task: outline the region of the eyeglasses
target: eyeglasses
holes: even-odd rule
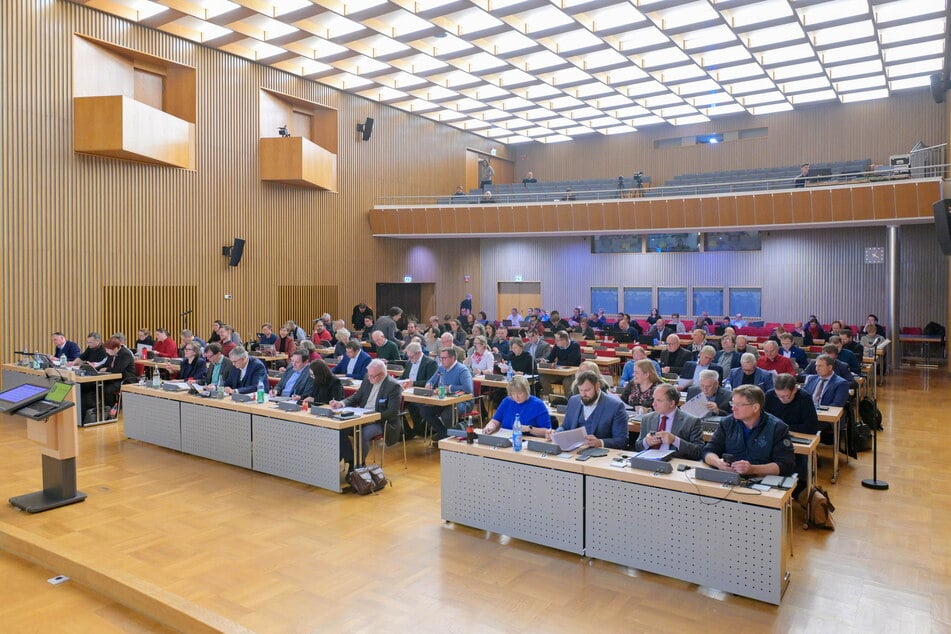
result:
[[[753,403],[743,403],[732,401],[731,400],[731,405],[734,409],[738,407],[747,407],[753,405]]]

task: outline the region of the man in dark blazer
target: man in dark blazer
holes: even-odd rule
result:
[[[274,389],[270,391],[271,396],[284,396],[298,400],[310,396],[314,390],[314,379],[309,366],[309,353],[302,349],[294,352],[290,358],[291,366],[286,369]]]
[[[687,391],[686,401],[691,400],[701,394],[706,398],[709,415],[716,416],[728,416],[732,411],[730,402],[732,391],[721,386],[717,375],[712,369],[701,372],[699,384],[692,385]]]
[[[641,451],[648,449],[671,449],[676,451],[675,457],[693,460],[699,460],[703,444],[701,423],[699,419],[683,412],[678,408],[679,392],[675,386],[668,384],[661,384],[655,388],[653,395],[653,411],[642,418],[640,433],[635,444],[635,451]]]
[[[730,372],[729,379],[731,389],[735,391],[737,387],[744,384],[757,386],[765,393],[773,388],[773,374],[756,366],[757,356],[749,352],[743,354],[741,358],[741,367],[735,369]]]
[[[387,373],[385,361],[375,358],[368,366],[366,376],[356,393],[341,401],[332,400],[329,405],[335,409],[346,407],[358,407],[381,414],[381,421],[363,425],[361,431],[362,455],[365,459],[371,440],[385,431],[385,442],[389,445],[400,441],[399,417],[402,399],[402,388],[396,380]],[[352,430],[341,431],[340,454],[352,469],[354,465],[353,451],[348,437],[352,434]]]
[[[846,363],[838,359],[838,349],[836,345],[831,343],[823,344],[822,355],[830,358],[834,373],[842,378],[852,387],[852,383],[855,381],[851,371]],[[817,374],[816,363],[817,360],[812,360],[802,373],[808,376]]]
[[[203,354],[207,363],[207,367],[205,379],[206,384],[210,388],[216,386],[219,382],[223,385],[230,374],[233,367],[229,358],[224,354],[220,343],[209,343],[204,350]]]
[[[531,329],[529,332],[529,339],[526,345],[525,350],[531,354],[536,362],[540,360],[547,360],[550,352],[550,345],[542,339],[541,335],[536,329]]]
[[[722,367],[727,372],[740,367],[741,354],[735,350],[735,341],[732,335],[723,335],[720,341],[721,347],[716,356],[714,362]]]
[[[565,417],[559,430],[569,430],[583,426],[587,431],[586,446],[622,449],[628,444],[627,414],[623,402],[615,396],[601,390],[600,378],[595,372],[585,371],[577,376],[576,383],[579,393],[571,397],[568,401]]]
[[[718,376],[718,380],[722,381],[724,377],[724,369],[713,362],[716,352],[712,346],[705,346],[700,352],[696,361],[689,361],[683,367],[680,373],[680,380],[692,381],[695,385],[699,380],[699,373],[707,370],[711,370],[716,372]]]
[[[345,355],[333,369],[334,374],[343,374],[350,378],[361,380],[365,377],[368,366],[372,359],[362,348],[361,342],[351,339],[345,346]]]
[[[76,342],[68,340],[63,333],[59,331],[52,333],[51,339],[55,346],[54,355],[58,359],[65,355],[68,362],[77,359],[81,354],[80,348]]]
[[[815,405],[844,407],[849,398],[849,385],[847,381],[833,371],[835,360],[827,354],[821,354],[814,362],[816,374],[807,375],[803,388],[811,397]]]
[[[428,381],[435,373],[437,369],[437,362],[423,353],[420,343],[413,342],[406,345],[405,352],[408,362],[400,378],[401,385],[405,388],[414,387],[424,387]],[[419,405],[414,403],[406,403],[406,408],[409,413],[413,423],[412,428],[404,424],[404,433],[407,440],[418,435],[422,436],[424,427]]]
[[[239,393],[248,394],[256,392],[259,382],[263,384],[266,390],[269,384],[266,366],[259,358],[250,357],[243,346],[235,346],[228,355],[233,367],[224,382],[224,393],[229,394]]]
[[[663,372],[668,373],[681,374],[685,365],[692,360],[692,355],[688,349],[681,347],[681,343],[678,335],[674,334],[670,334],[666,339],[666,349],[661,353],[660,362]]]

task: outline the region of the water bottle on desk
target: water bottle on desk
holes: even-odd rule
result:
[[[219,399],[223,399],[225,395],[223,390],[224,388],[223,379],[220,373],[217,381],[216,386],[215,396]]]
[[[257,386],[256,399],[257,403],[262,404],[265,402],[265,391],[263,381],[259,381]]]
[[[152,388],[160,388],[162,384],[159,369],[156,367],[153,368],[152,383]]]
[[[59,363],[60,367],[66,368],[68,362],[65,354],[60,355]]]
[[[507,382],[511,382],[512,379],[514,374],[512,368],[510,364],[506,367],[508,367],[506,375]]]
[[[522,451],[522,431],[520,419],[520,415],[516,414],[512,429],[512,438],[513,450],[517,452]]]

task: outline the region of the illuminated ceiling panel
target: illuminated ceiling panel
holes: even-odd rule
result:
[[[931,72],[947,72],[948,0],[439,0],[71,0],[78,3],[376,101],[505,143],[559,142],[592,134],[624,134],[652,124],[686,125],[733,113],[760,115],[790,110],[803,104],[832,101],[845,103],[889,97],[891,91],[926,90]]]

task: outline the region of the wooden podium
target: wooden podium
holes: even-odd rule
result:
[[[77,490],[76,459],[78,452],[78,433],[74,415],[70,411],[75,403],[64,403],[66,406],[44,420],[35,420],[27,416],[27,437],[41,445],[43,490],[10,498],[9,502],[14,506],[30,513],[37,513],[86,500],[86,494]]]

